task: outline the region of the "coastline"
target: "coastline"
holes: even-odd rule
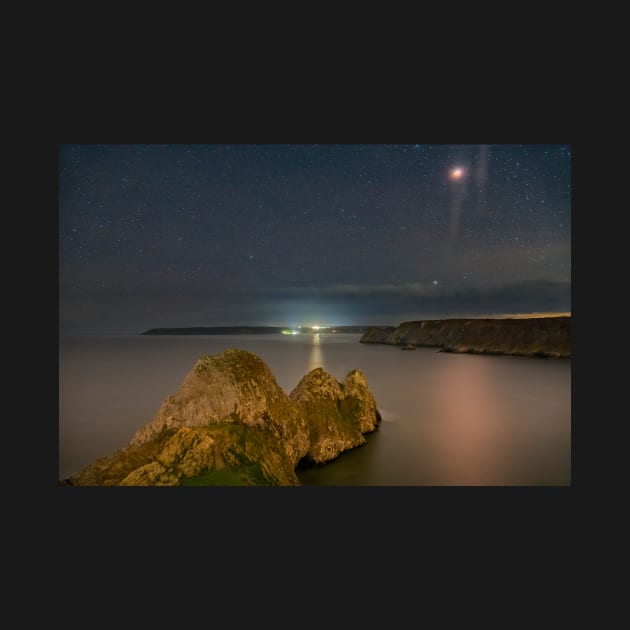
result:
[[[519,356],[545,358],[571,358],[571,341],[570,337],[571,319],[570,315],[560,317],[485,319],[455,319],[414,321],[401,323],[398,327],[371,327],[361,338],[359,342],[369,344],[381,344],[405,347],[436,347],[438,352]]]

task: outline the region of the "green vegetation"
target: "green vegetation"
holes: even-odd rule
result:
[[[216,469],[208,471],[196,477],[180,480],[180,486],[239,486],[262,485],[271,485],[271,483],[261,477],[259,466],[250,466],[237,469],[228,468]]]
[[[232,422],[221,423],[195,430],[205,432],[214,438],[221,453],[221,462],[219,466],[202,472],[193,477],[180,479],[179,484],[184,486],[219,485],[291,485],[297,482],[293,469],[285,454],[281,445],[272,434],[265,430],[241,424],[235,413]]]

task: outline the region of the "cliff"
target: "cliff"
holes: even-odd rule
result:
[[[542,317],[540,318],[506,319],[454,319],[415,321],[402,323],[397,328],[387,327],[372,327],[359,339],[363,343],[377,343],[403,346],[407,345],[437,347],[443,352],[495,354],[564,358],[571,358],[570,317]]]
[[[77,475],[60,483],[68,485],[299,485],[295,470],[299,462],[322,463],[335,459],[342,451],[365,443],[364,434],[375,430],[380,422],[380,414],[362,372],[353,369],[341,384],[321,368],[311,370],[288,396],[278,385],[269,367],[257,356],[244,350],[230,349],[218,355],[201,357],[185,378],[178,392],[165,400],[152,421],[137,431],[128,446],[91,464]]]

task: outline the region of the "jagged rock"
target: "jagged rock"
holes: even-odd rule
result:
[[[135,470],[125,477],[120,484],[122,486],[147,486],[152,485],[156,486],[173,485],[177,485],[178,480],[178,476],[173,473],[156,461],[154,461]]]
[[[343,451],[365,443],[364,433],[375,430],[381,419],[373,396],[369,390],[364,375],[358,370],[350,371],[343,384],[319,367],[305,376],[289,396],[278,386],[270,369],[258,356],[242,350],[230,349],[218,355],[201,357],[186,377],[177,393],[167,398],[152,421],[137,432],[127,447],[89,465],[79,474],[60,483],[67,485],[227,485],[241,484],[300,485],[294,469],[301,460],[323,463],[335,458]]]
[[[374,397],[368,388],[366,378],[360,370],[356,369],[350,372],[346,377],[343,384],[344,398],[341,405],[342,414],[354,420],[358,424],[360,433],[368,433],[376,430],[381,419]]]
[[[374,431],[381,419],[373,397],[367,388],[365,377],[359,370],[354,370],[348,374],[342,385],[321,368],[316,368],[304,377],[290,395],[304,417],[309,430],[310,446],[305,458],[315,463],[322,463],[335,458],[343,451],[365,443],[364,433]]]
[[[281,441],[290,460],[295,464],[306,454],[308,432],[286,393],[279,387],[270,369],[258,356],[242,350],[229,349],[218,355],[201,357],[185,379],[177,393],[167,398],[153,421],[138,431],[132,439],[131,444],[140,445],[152,439],[166,428],[195,427],[222,422],[238,422],[249,426],[263,428],[271,432]]]
[[[358,428],[358,423],[354,423],[346,416],[341,413],[340,404],[344,397],[342,386],[329,374],[321,368],[316,368],[307,374],[290,394],[291,399],[295,402],[306,422],[309,432],[309,439],[310,445],[306,455],[306,459],[315,463],[321,463],[336,458],[340,452],[365,443],[365,439]]]

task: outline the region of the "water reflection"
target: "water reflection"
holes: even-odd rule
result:
[[[436,372],[432,394],[439,399],[441,407],[441,421],[434,429],[439,447],[436,457],[448,478],[467,484],[484,484],[492,481],[493,474],[502,466],[502,428],[505,423],[501,404],[497,401],[491,363],[467,357],[463,360],[444,362]]]
[[[312,337],[312,342],[309,360],[309,371],[310,371],[318,367],[323,367],[323,362],[320,339],[319,334],[314,334]]]
[[[308,371],[321,366],[341,382],[352,368],[361,368],[382,412],[383,423],[363,447],[346,452],[331,464],[299,473],[304,485],[469,485],[486,484],[571,485],[571,366],[570,361],[446,354],[424,347],[408,354],[390,346],[359,344],[359,335],[325,334],[315,335],[187,336],[132,336],[109,339],[60,339],[59,408],[59,465],[61,478],[77,472],[85,465],[126,445],[138,428],[153,419],[163,400],[178,390],[183,379],[201,355],[218,353],[230,347],[241,347],[257,354],[268,364],[281,388],[289,394]]]

